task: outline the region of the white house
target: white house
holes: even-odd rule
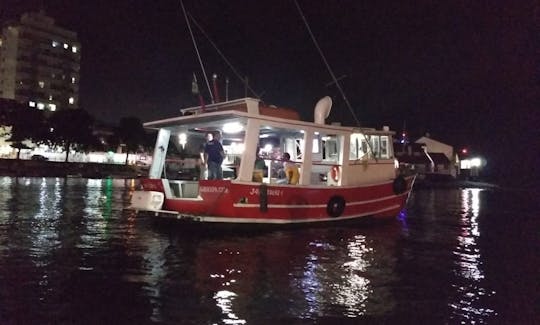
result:
[[[428,136],[423,136],[415,141],[415,143],[424,144],[426,153],[430,159],[432,164],[432,172],[438,174],[446,174],[456,178],[459,170],[459,159],[452,146],[446,144],[439,141],[433,139]],[[442,153],[447,159],[441,156]]]

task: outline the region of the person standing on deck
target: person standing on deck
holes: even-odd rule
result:
[[[221,166],[225,156],[224,150],[220,142],[220,134],[217,130],[216,132],[207,134],[207,142],[204,147],[204,162],[207,166],[208,174],[208,180],[223,179],[223,172]]]

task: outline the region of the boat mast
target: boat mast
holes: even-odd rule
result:
[[[194,37],[190,23],[182,0],[180,0],[180,2],[182,9],[188,28],[197,56],[198,60],[200,64],[203,75],[208,89],[209,95],[210,93],[211,102],[214,103],[214,97],[212,93],[208,79],[206,74],[202,60]]]

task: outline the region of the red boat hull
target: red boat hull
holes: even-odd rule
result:
[[[166,211],[174,218],[205,222],[282,224],[324,222],[359,218],[369,216],[380,218],[396,217],[404,207],[414,182],[414,175],[404,179],[404,186],[396,191],[395,181],[390,181],[383,183],[360,187],[337,187],[329,186],[311,187],[271,184],[238,183],[230,180],[199,180],[199,198],[195,199],[179,198],[165,198],[162,210]],[[144,189],[163,192],[163,187],[161,179],[143,179],[142,184]]]

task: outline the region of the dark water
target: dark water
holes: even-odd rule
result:
[[[387,224],[295,230],[218,234],[207,230],[187,231],[122,212],[135,185],[135,181],[39,178],[0,178],[0,324],[140,324],[151,323],[184,324],[348,324],[367,323],[404,324],[538,324],[539,246],[538,191],[464,189],[418,190],[413,193],[407,211],[396,220]]]

